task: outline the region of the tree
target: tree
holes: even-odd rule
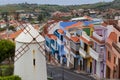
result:
[[[43,14],[39,14],[37,20],[41,22],[42,20],[43,22],[44,18]]]
[[[0,63],[6,59],[7,58],[11,58],[13,60],[14,55],[15,51],[15,45],[12,41],[8,40],[0,40]]]
[[[16,31],[15,27],[13,26],[11,26],[7,29],[14,31]]]

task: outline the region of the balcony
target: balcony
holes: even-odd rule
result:
[[[112,45],[115,49],[116,50],[117,50],[119,54],[120,52],[120,48],[117,43],[113,42]]]
[[[79,50],[79,54],[83,56],[82,57],[86,58],[90,57],[88,53],[85,53],[87,52],[83,50],[85,49],[80,48]]]
[[[57,47],[52,44],[51,43],[51,48],[53,48],[56,52],[58,50]]]
[[[82,32],[82,37],[83,37],[89,41],[91,41],[90,37],[84,32]]]
[[[93,37],[97,39],[97,40],[101,42],[105,42],[105,38],[104,37],[99,35],[95,32],[93,32]]]
[[[100,53],[96,52],[94,49],[90,48],[90,56],[94,59],[98,61],[103,61],[104,56]]]
[[[64,46],[64,50],[67,54],[68,53],[70,52],[70,48],[66,45]]]
[[[79,55],[79,51],[75,50],[72,48],[71,47],[71,52],[76,55]]]
[[[64,42],[59,39],[57,39],[57,43],[60,45],[64,45]]]
[[[116,24],[114,22],[113,26],[119,31],[120,31],[120,27]]]
[[[65,45],[64,50],[66,53],[69,53],[69,51],[67,47]]]

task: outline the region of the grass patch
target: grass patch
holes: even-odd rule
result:
[[[18,76],[12,76],[14,75],[10,76],[0,77],[0,80],[20,80],[22,79]]]
[[[0,76],[9,76],[13,75],[14,66],[12,65],[1,65],[0,68]]]

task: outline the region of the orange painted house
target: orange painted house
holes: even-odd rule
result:
[[[114,79],[112,78],[116,79],[120,79],[120,21],[114,21],[116,20],[111,21],[111,20],[107,22],[111,25],[113,25],[113,33],[112,31],[110,35],[109,36],[109,37],[106,42],[106,46],[107,50],[106,55],[106,65],[107,63],[106,68],[106,78]]]

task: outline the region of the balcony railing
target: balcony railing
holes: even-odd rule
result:
[[[52,44],[51,43],[51,47],[55,50],[58,50],[57,47]]]
[[[67,47],[65,45],[64,50],[66,53],[69,53],[69,51]]]
[[[75,55],[79,55],[79,51],[77,51],[72,48],[71,47],[71,52],[75,54]]]
[[[103,59],[104,57],[102,53],[99,53],[94,50],[95,49],[90,48],[90,56],[96,60],[99,61],[103,61]]]
[[[79,50],[79,54],[83,56],[82,57],[86,58],[91,56],[85,51],[83,50],[85,49],[80,48]]]
[[[118,43],[113,42],[112,45],[120,54],[120,47],[116,44]]]
[[[84,32],[82,32],[82,37],[83,37],[89,41],[91,40],[89,36]]]
[[[95,32],[93,32],[93,37],[102,42],[106,41],[105,40],[105,38],[104,37],[99,35]]]
[[[57,39],[57,43],[60,45],[64,45],[64,42],[59,39]]]

